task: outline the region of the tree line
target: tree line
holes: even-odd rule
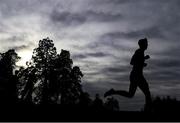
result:
[[[52,39],[46,38],[39,41],[38,46],[33,50],[33,54],[31,60],[26,62],[26,67],[21,67],[17,69],[16,63],[20,60],[20,58],[14,49],[11,49],[6,52],[0,54],[0,96],[1,100],[0,103],[7,104],[16,104],[20,103],[27,104],[49,104],[72,105],[76,105],[96,107],[95,109],[104,109],[106,106],[106,109],[117,110],[119,109],[119,105],[117,100],[113,98],[108,98],[106,102],[101,99],[97,93],[94,100],[91,99],[89,94],[82,89],[82,80],[83,74],[79,67],[80,66],[73,66],[73,60],[71,59],[70,52],[62,49],[60,53],[58,53]]]

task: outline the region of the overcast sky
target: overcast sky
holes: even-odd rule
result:
[[[2,52],[14,47],[22,58],[18,65],[25,64],[26,60],[30,59],[32,51],[37,46],[38,40],[48,37],[53,40],[59,52],[62,48],[70,51],[74,64],[80,66],[83,73],[84,73],[83,83],[83,88],[90,93],[92,97],[98,92],[102,97],[104,92],[111,88],[128,90],[129,86],[129,74],[131,70],[131,67],[129,63],[134,52],[138,47],[137,43],[139,39],[147,37],[149,43],[149,47],[145,54],[150,54],[151,58],[148,62],[148,66],[144,72],[150,87],[153,96],[159,95],[161,96],[168,95],[180,99],[180,49],[180,43],[179,39],[180,33],[180,0],[0,0],[0,51]],[[124,97],[116,96],[120,103],[120,108],[124,110],[140,110],[144,104],[144,96],[139,89],[133,99],[128,99]]]

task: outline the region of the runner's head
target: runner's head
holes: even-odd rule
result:
[[[148,43],[147,38],[143,38],[145,39],[140,39],[138,42],[140,49],[146,50],[148,46]]]

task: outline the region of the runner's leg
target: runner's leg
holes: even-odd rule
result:
[[[145,78],[144,78],[142,75],[141,80],[138,85],[140,89],[141,89],[145,96],[145,100],[147,105],[151,104],[152,100],[151,97],[151,95],[148,84]]]
[[[137,87],[137,82],[136,78],[138,78],[138,77],[132,74],[130,76],[130,84],[129,91],[117,90],[112,89],[108,91],[104,94],[105,98],[106,96],[115,95],[119,95],[131,98],[133,97],[136,91]]]

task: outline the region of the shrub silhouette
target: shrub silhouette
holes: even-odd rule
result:
[[[180,101],[179,101],[175,98],[170,98],[172,97],[168,96],[161,98],[157,96],[157,97],[154,98],[152,104],[152,108],[153,112],[169,113],[175,113],[180,112]]]
[[[118,100],[114,99],[116,98],[111,97],[110,99],[109,97],[105,103],[105,107],[107,110],[114,111],[119,111],[119,109],[120,109]]]

